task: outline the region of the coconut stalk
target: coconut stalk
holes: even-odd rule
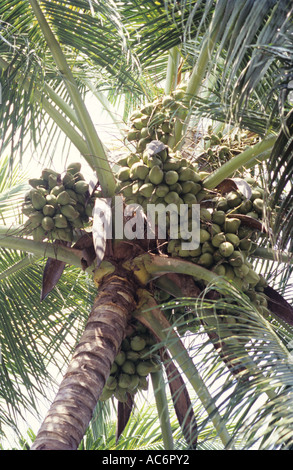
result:
[[[92,417],[95,408],[110,372],[111,367],[118,352],[122,341],[125,337],[129,316],[136,306],[135,296],[136,286],[123,271],[118,271],[104,278],[99,287],[99,293],[95,300],[84,330],[73,355],[55,398],[41,426],[31,449],[36,450],[77,450]]]
[[[145,285],[149,282],[167,273],[174,273],[183,274],[204,280],[208,283],[221,283],[221,287],[226,285],[231,288],[231,284],[220,276],[213,272],[197,264],[181,259],[149,254],[144,254],[124,263],[123,267],[128,270],[133,272],[138,279],[140,283]]]
[[[168,404],[162,371],[163,370],[159,370],[159,371],[151,373],[151,377],[156,405],[161,428],[164,445],[164,450],[173,450],[174,446],[171,426],[170,421],[170,417],[168,409]]]
[[[179,62],[180,56],[178,47],[174,47],[170,49],[168,59],[166,78],[165,87],[164,91],[166,95],[168,95],[176,88],[177,84],[177,78]]]
[[[211,59],[211,55],[214,49],[217,36],[218,35],[219,25],[217,27],[212,21],[210,29],[204,38],[200,53],[187,84],[185,96],[182,101],[183,106],[180,113],[175,120],[174,132],[169,140],[168,145],[175,150],[179,150],[184,143],[183,130],[186,125],[186,120],[189,110],[189,106],[192,99],[194,97],[199,93]]]
[[[139,301],[138,308],[133,314],[140,322],[149,328],[159,341],[165,344],[171,355],[178,364],[182,371],[186,376],[213,423],[218,435],[226,449],[232,448],[232,440],[221,417],[214,400],[199,373],[178,335],[172,328],[159,308],[156,302],[150,293],[147,290],[141,289],[138,291]]]

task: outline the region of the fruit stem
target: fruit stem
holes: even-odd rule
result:
[[[168,322],[150,293],[144,289],[139,289],[138,294],[140,301],[138,308],[133,314],[138,320],[150,329],[157,338],[165,344],[171,355],[177,363],[189,381],[213,423],[218,434],[226,449],[231,448],[231,438],[228,432],[216,406],[215,402],[187,351],[179,337]]]
[[[177,84],[177,79],[179,60],[180,56],[179,52],[178,47],[174,47],[170,49],[169,54],[167,68],[166,80],[165,87],[165,95],[168,95],[176,88]]]
[[[155,398],[162,434],[164,445],[164,450],[173,450],[174,446],[171,426],[170,422],[170,418],[168,410],[168,404],[162,371],[161,370],[151,373],[151,377]]]
[[[218,34],[219,25],[215,27],[212,21],[211,27],[203,41],[199,56],[189,79],[185,95],[182,101],[182,107],[180,116],[176,117],[174,129],[174,135],[169,140],[168,145],[175,150],[179,150],[182,146],[184,142],[183,133],[183,128],[186,127],[186,119],[189,112],[190,104],[193,98],[198,95],[211,58],[211,54],[215,46],[215,42]]]
[[[22,251],[33,254],[37,256],[44,257],[49,257],[63,261],[69,264],[74,266],[81,267],[81,263],[82,251],[78,250],[74,250],[68,247],[62,246],[60,245],[56,246],[55,244],[43,242],[37,242],[33,240],[19,237],[12,235],[13,231],[5,226],[5,228],[0,226],[0,246],[3,247]]]

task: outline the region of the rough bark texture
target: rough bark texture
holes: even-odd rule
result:
[[[31,450],[76,450],[86,430],[97,402],[109,375],[112,364],[118,352],[125,334],[129,316],[136,306],[135,297],[135,285],[123,274],[114,274],[106,277],[99,288],[99,293],[95,301],[84,331],[54,400],[32,446]]]

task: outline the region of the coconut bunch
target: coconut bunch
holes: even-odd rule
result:
[[[253,304],[263,316],[269,315],[267,299],[264,290],[267,284],[263,276],[255,271],[250,259],[257,245],[258,237],[265,235],[260,233],[261,223],[263,216],[264,191],[253,178],[246,178],[245,184],[250,186],[249,198],[245,196],[240,190],[231,190],[224,195],[214,191],[208,192],[203,189],[196,195],[200,206],[200,243],[198,248],[194,250],[181,250],[182,239],[169,239],[167,249],[169,256],[182,258],[208,269],[225,278],[248,296]],[[180,329],[191,330],[194,326],[194,316],[192,310],[181,306],[168,308],[168,302],[174,303],[173,297],[158,290],[156,294],[160,303],[166,306],[169,320],[172,324],[178,324]],[[203,280],[195,278],[196,283],[204,289],[206,284]],[[239,320],[235,315],[235,324]],[[222,316],[224,323],[226,317]]]
[[[187,332],[197,332],[200,325],[199,319],[196,308],[191,306],[186,305],[182,302],[175,299],[172,295],[157,288],[154,292],[155,297],[170,324],[177,329],[179,334],[183,335]],[[207,320],[203,315],[202,322],[208,320],[208,327],[218,327],[220,322],[222,325],[227,324],[230,329],[231,324],[235,330],[229,330],[230,335],[232,332],[237,333],[237,327],[244,322],[241,315],[241,310],[237,306],[237,300],[230,299],[228,304],[232,304],[227,312],[221,303],[218,308],[215,303],[212,316],[209,308]],[[267,284],[263,276],[259,275],[258,283],[254,286],[249,286],[245,293],[249,298],[252,304],[259,312],[263,316],[267,318],[270,314],[268,307],[268,302],[264,290]],[[236,275],[224,276],[233,284],[238,284]],[[200,285],[200,280],[195,278],[196,283]],[[232,308],[233,303],[235,308]],[[215,310],[217,314],[215,317]]]
[[[140,109],[134,112],[130,117],[129,129],[126,136],[128,141],[134,143],[136,146],[136,151],[141,152],[145,149],[147,144],[151,142],[152,140],[157,139],[166,144],[173,130],[175,116],[182,105],[181,101],[185,94],[186,86],[181,85],[168,95],[156,99],[152,102],[146,104]]]
[[[171,218],[167,213],[167,252],[170,256],[181,257],[207,268],[215,270],[218,274],[234,278],[243,279],[242,284],[239,280],[239,287],[247,289],[251,285],[257,285],[258,277],[253,271],[247,259],[255,247],[255,240],[259,232],[258,228],[253,227],[253,220],[262,220],[263,214],[263,199],[264,191],[254,179],[247,178],[245,182],[246,192],[239,190],[236,186],[224,194],[216,191],[208,191],[203,188],[203,179],[207,173],[198,171],[197,166],[181,156],[180,152],[171,152],[167,146],[157,141],[152,141],[146,148],[143,153],[131,153],[119,161],[121,166],[117,174],[118,183],[116,191],[123,194],[126,204],[140,204],[147,214],[147,205],[151,203],[156,205],[161,204],[165,207],[173,203],[176,210],[183,204],[188,208],[188,230],[191,230],[192,204],[200,204],[200,246],[194,250],[185,250],[181,248],[183,240],[187,241],[186,234],[177,232],[175,237],[171,238],[172,231]],[[249,187],[249,198],[246,194]]]
[[[239,190],[228,191],[225,195],[213,193],[201,200],[200,217],[200,243],[198,248],[194,250],[181,250],[181,239],[169,240],[167,250],[170,256],[180,257],[211,270],[234,284],[243,292],[247,294],[255,305],[263,314],[267,314],[267,300],[263,293],[266,283],[263,277],[255,271],[250,259],[257,245],[256,241],[260,235],[261,224],[253,221],[261,221],[263,216],[263,191],[254,180],[248,179],[247,184],[251,184],[251,191],[249,199]],[[199,279],[195,280],[204,286],[204,282]]]
[[[244,151],[248,147],[255,145],[259,140],[259,136],[251,132],[237,129],[232,132],[224,133],[220,131],[214,132],[212,127],[208,125],[207,132],[203,137],[205,149],[198,157],[198,162],[204,166],[208,166],[211,170],[218,168],[221,165],[230,160],[234,156]],[[191,135],[193,142],[195,136]]]
[[[125,338],[122,342],[120,350],[115,359],[101,396],[100,400],[104,401],[114,396],[119,402],[126,402],[128,398],[128,394],[134,395],[140,390],[148,390],[148,375],[152,372],[157,371],[159,366],[159,358],[153,351],[154,339],[146,328],[141,325],[137,325],[133,332]]]
[[[25,200],[22,206],[22,213],[28,218],[24,225],[27,233],[33,236],[34,240],[41,241],[45,239],[54,240],[60,240],[70,242],[74,240],[74,230],[83,228],[88,223],[91,216],[94,203],[94,199],[89,194],[89,186],[85,179],[80,171],[81,167],[81,163],[72,163],[67,168],[64,174],[60,174],[51,169],[44,169],[40,178],[29,179],[29,183],[31,188],[25,196]]]
[[[145,150],[141,153],[131,153],[124,158],[119,160],[120,167],[116,175],[118,181],[117,192],[123,194],[126,204],[136,203],[141,205],[146,212],[147,203],[156,204],[163,203],[164,205],[173,204],[179,207],[181,203],[190,204],[197,204],[197,199],[196,195],[202,190],[202,174],[198,172],[197,167],[191,164],[188,160],[183,158],[180,152],[171,152],[169,148],[160,141],[155,140],[148,144]]]
[[[238,284],[241,289],[245,291],[251,286],[256,286],[259,280],[259,276],[255,274],[248,260],[249,255],[253,253],[256,246],[255,240],[259,234],[260,224],[254,224],[255,219],[261,221],[263,216],[263,191],[254,180],[249,179],[245,182],[251,189],[249,198],[243,194],[240,190],[234,189],[225,193],[225,195],[213,191],[209,192],[203,190],[198,193],[197,198],[200,205],[200,243],[198,248],[194,250],[182,250],[180,234],[178,239],[169,240],[167,250],[170,255],[188,258],[188,260],[214,271],[218,274],[225,276],[232,280],[239,280]]]
[[[261,220],[263,215],[263,191],[253,179],[247,179],[244,184],[250,189],[249,197],[236,188],[223,194],[216,191],[206,191],[203,187],[202,178],[207,174],[198,170],[197,166],[192,164],[186,159],[182,158],[180,152],[173,153],[163,144],[153,140],[142,153],[131,153],[120,162],[121,167],[117,174],[118,182],[117,191],[123,194],[126,204],[136,203],[141,205],[147,214],[147,205],[151,203],[157,205],[161,203],[166,206],[174,203],[177,210],[184,203],[188,208],[189,231],[191,224],[192,205],[200,203],[200,246],[194,250],[182,250],[182,240],[186,241],[186,234],[177,232],[175,237],[170,237],[174,232],[171,225],[172,217],[167,215],[167,252],[170,256],[181,257],[207,268],[214,270],[217,274],[225,276],[230,280],[234,280],[239,287],[245,291],[258,283],[259,277],[254,271],[248,259],[255,246],[255,239],[259,232],[257,228],[251,228],[251,220]]]
[[[174,300],[173,296],[157,289],[154,294],[164,313],[164,314],[171,325],[177,329],[179,334],[182,335],[189,331],[194,332],[198,331],[200,324],[195,308],[184,305],[179,301]],[[243,322],[241,315],[241,310],[238,309],[236,299],[230,304],[234,303],[235,309],[230,308],[229,312],[226,312],[222,307],[216,308],[214,307],[218,314],[212,318],[216,323],[211,325],[211,314],[208,318],[208,323],[209,327],[219,327],[219,321],[222,325],[227,324],[229,327],[234,325],[235,333],[237,333],[237,326]],[[267,297],[264,293],[264,288],[266,285],[264,278],[260,276],[260,280],[255,287],[251,287],[244,293],[249,297],[251,302],[261,315],[267,318],[270,314],[268,307]],[[234,284],[234,279],[230,281]],[[203,317],[203,322],[205,322],[205,317]],[[232,330],[230,330],[231,335]]]
[[[191,250],[182,250],[182,241],[189,241],[184,233],[177,232],[175,238],[171,227],[172,219],[167,212],[167,228],[166,251],[169,256],[182,258],[211,270],[224,277],[250,296],[252,301],[265,313],[267,303],[262,291],[266,285],[264,279],[254,270],[250,260],[250,256],[256,247],[256,241],[260,235],[261,222],[263,218],[264,200],[264,191],[260,186],[257,181],[251,178],[231,180],[226,188],[210,191],[206,190],[203,185],[203,179],[207,176],[206,172],[199,171],[197,166],[186,159],[178,152],[174,153],[163,143],[153,140],[142,153],[131,153],[119,162],[121,166],[117,174],[118,182],[117,191],[122,193],[126,204],[135,203],[141,205],[147,214],[147,204],[152,203],[156,205],[162,203],[164,207],[174,203],[177,210],[184,203],[188,211],[188,230],[192,229],[192,204],[200,204],[200,242],[198,248]],[[205,288],[204,282],[199,279],[195,280]],[[179,315],[183,314],[176,309]]]

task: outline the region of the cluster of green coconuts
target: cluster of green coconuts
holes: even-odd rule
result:
[[[111,369],[110,374],[107,380],[100,398],[101,402],[113,397],[122,402],[126,402],[128,398],[128,394],[133,395],[139,391],[148,389],[148,375],[152,372],[157,371],[160,363],[157,354],[154,353],[153,346],[155,343],[154,339],[144,326],[137,324],[133,332],[122,341],[121,349],[117,355]]]
[[[28,217],[24,225],[26,232],[33,236],[35,241],[41,241],[45,239],[53,240],[60,240],[71,243],[74,239],[74,230],[84,228],[88,223],[92,214],[94,203],[94,197],[89,195],[89,186],[81,172],[81,165],[79,162],[70,164],[62,175],[51,169],[44,169],[40,178],[35,178],[28,180],[31,188],[25,196],[25,200],[22,206],[22,213]]]
[[[182,203],[187,204],[190,217],[192,204],[200,204],[200,246],[194,250],[183,250],[181,246],[182,240],[186,241],[186,234],[178,233],[178,238],[171,238],[167,236],[166,245],[166,252],[169,256],[183,258],[206,268],[227,279],[248,295],[252,301],[263,315],[268,315],[267,300],[263,292],[266,285],[264,278],[254,270],[249,258],[255,249],[259,231],[250,226],[237,215],[246,216],[252,219],[262,220],[264,191],[253,178],[244,178],[252,191],[249,199],[238,189],[231,190],[225,194],[215,191],[209,191],[204,188],[203,181],[208,173],[199,170],[197,165],[193,164],[182,156],[178,151],[174,153],[165,144],[162,150],[157,144],[156,149],[161,151],[150,152],[151,143],[146,145],[146,149],[141,152],[133,152],[119,161],[120,167],[117,173],[118,184],[117,189],[124,197],[126,204],[139,203],[146,213],[148,204],[152,203],[156,205],[161,203],[165,206],[173,203],[179,208]],[[180,307],[173,309],[173,316],[174,321],[187,312],[184,308]],[[160,291],[157,298],[163,302],[167,302],[173,298]],[[170,236],[170,219],[167,214],[168,234]],[[206,283],[200,279],[194,279],[204,287]],[[191,231],[191,219],[189,228]],[[192,315],[188,316],[192,321]]]
[[[152,102],[148,103],[140,109],[135,111],[130,117],[130,126],[126,136],[128,141],[136,145],[136,152],[143,152],[145,149],[147,144],[156,139],[166,144],[172,134],[174,124],[175,116],[178,117],[182,109],[182,99],[185,95],[186,87],[184,84],[180,84],[175,90],[168,95],[156,99]]]
[[[259,137],[247,131],[242,131],[238,130],[231,133],[223,133],[219,130],[215,133],[212,126],[208,126],[206,133],[203,137],[204,147],[204,151],[200,154],[199,159],[202,159],[203,165],[205,164],[205,160],[207,157],[209,168],[212,170],[217,168],[236,155],[242,152],[248,147],[252,146],[259,142]]]
[[[135,146],[135,150],[118,162],[120,168],[117,174],[118,183],[117,192],[123,195],[126,204],[139,203],[146,213],[149,203],[169,205],[174,204],[179,207],[182,203],[188,204],[190,218],[192,204],[200,204],[200,246],[195,250],[182,250],[181,245],[183,234],[178,233],[178,239],[170,239],[170,225],[168,232],[166,247],[166,252],[169,256],[183,258],[213,271],[231,282],[247,295],[263,316],[269,315],[264,289],[267,285],[263,276],[255,272],[249,258],[254,251],[259,234],[258,230],[250,227],[244,221],[237,218],[237,214],[245,215],[253,219],[262,220],[264,191],[253,178],[244,178],[251,189],[251,195],[248,199],[239,190],[232,190],[223,195],[219,192],[206,190],[202,182],[209,173],[199,170],[197,164],[193,164],[178,152],[173,152],[167,146],[159,152],[153,153],[147,149],[155,139],[166,145],[173,130],[175,116],[180,112],[181,102],[186,90],[184,86],[179,86],[172,94],[155,100],[134,113],[130,119],[130,128],[126,138]],[[159,289],[154,292],[158,302],[163,306],[165,314],[170,322],[178,326],[181,334],[198,326],[198,322],[190,308],[174,304],[174,297]],[[210,145],[206,152],[216,154],[220,160],[231,155],[231,142],[227,142],[220,133],[214,134],[209,128],[205,139]],[[223,312],[219,312],[219,321],[227,321]],[[200,279],[194,280],[204,288],[206,283]],[[235,315],[235,324],[242,320]],[[241,138],[236,147],[243,144]]]
[[[216,156],[218,162],[227,157],[231,157],[233,150],[233,146],[232,149],[230,144],[220,130],[217,134],[214,134],[210,125],[207,130],[207,133],[204,138],[205,143],[209,143],[209,147],[208,147],[205,152],[208,156],[215,157]],[[237,143],[237,149],[239,152],[239,148],[242,144],[241,140],[237,142],[239,136],[237,134],[233,139],[233,143]]]

